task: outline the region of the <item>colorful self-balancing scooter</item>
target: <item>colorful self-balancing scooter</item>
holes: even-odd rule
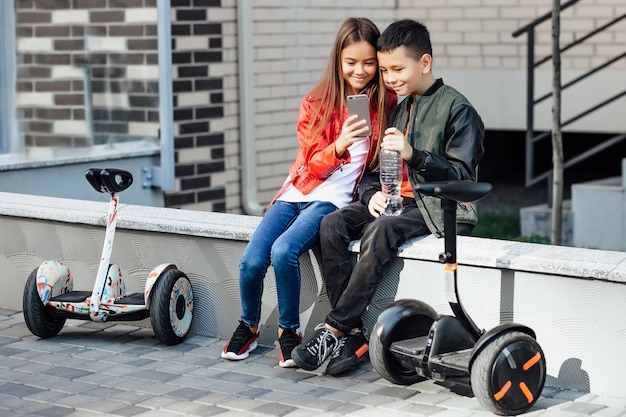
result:
[[[370,359],[375,370],[384,378],[394,383],[407,385],[427,379],[441,382],[446,381],[470,387],[474,395],[485,408],[498,415],[516,415],[527,411],[538,399],[544,386],[546,375],[546,364],[543,352],[535,337],[535,332],[527,326],[514,323],[502,324],[486,332],[477,327],[462,305],[457,286],[456,209],[459,203],[476,201],[486,196],[492,189],[491,184],[468,181],[452,181],[448,182],[419,184],[418,191],[423,195],[440,198],[444,211],[445,251],[438,258],[443,263],[446,293],[453,315],[440,315],[429,305],[418,300],[404,299],[394,301],[380,315],[372,331],[370,342]]]
[[[92,291],[76,291],[73,287],[73,278],[69,269],[63,262],[55,260],[46,260],[31,273],[26,282],[23,297],[23,314],[27,326],[34,335],[43,338],[48,338],[58,335],[68,318],[101,322],[110,321],[127,321],[140,320],[150,317],[151,324],[156,337],[165,344],[174,345],[183,341],[190,329],[193,317],[193,291],[188,277],[173,264],[164,263],[154,268],[147,278],[143,293],[127,293],[121,271],[117,265],[110,263],[117,218],[119,199],[118,194],[131,186],[133,179],[131,173],[117,169],[94,169],[87,170],[86,177],[88,181],[96,191],[110,194],[110,202],[104,244],[95,283]]]

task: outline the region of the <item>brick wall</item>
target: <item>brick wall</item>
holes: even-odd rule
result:
[[[17,0],[18,110],[27,147],[64,146],[76,147],[137,139],[158,137],[159,121],[157,19],[157,0]],[[209,16],[220,11],[221,0],[171,0],[172,48],[174,107],[175,189],[164,193],[166,207],[192,207],[199,210],[225,211],[224,150],[223,115],[224,87],[219,64],[222,60],[222,24]],[[93,126],[86,115],[89,99],[92,103]],[[89,72],[89,85],[85,80],[84,69]],[[92,94],[85,94],[90,86]]]
[[[543,0],[256,0],[252,1],[253,63],[254,88],[247,93],[255,96],[254,139],[257,155],[254,170],[259,205],[266,205],[284,180],[297,148],[295,129],[299,102],[318,79],[326,63],[336,31],[345,17],[368,16],[383,29],[393,20],[409,16],[425,22],[431,32],[437,74],[448,71],[506,77],[524,72],[526,57],[526,38],[512,38],[512,32],[550,10],[550,2]],[[87,143],[81,66],[88,64],[93,78],[96,142],[122,136],[156,136],[158,130],[156,27],[156,0],[17,0],[20,69],[18,88],[27,146],[80,145]],[[166,206],[209,211],[242,212],[241,173],[241,146],[238,80],[237,0],[171,0],[176,189],[165,194]],[[583,0],[561,15],[563,45],[626,12],[624,0]],[[610,30],[585,42],[583,46],[564,54],[562,61],[564,70],[586,70],[621,52],[626,41],[625,21]],[[487,97],[496,107],[480,107],[488,128],[494,126],[493,114],[515,121],[506,122],[520,129],[524,111],[507,111],[502,104]],[[550,21],[537,28],[537,57],[551,53]],[[472,100],[483,99],[475,78],[456,78],[454,85],[463,91],[479,90]],[[85,56],[85,33],[89,33],[91,55]],[[623,59],[612,68],[626,69]],[[520,97],[511,99],[523,107]],[[523,81],[515,87],[523,92]]]
[[[255,141],[257,153],[256,177],[259,201],[263,204],[269,202],[284,180],[290,163],[297,150],[295,127],[299,102],[321,75],[337,30],[344,19],[351,16],[368,16],[383,30],[391,21],[405,17],[418,19],[426,24],[430,31],[434,49],[436,74],[443,74],[451,70],[500,73],[507,78],[514,70],[523,81],[526,59],[526,36],[512,38],[514,31],[551,10],[551,2],[544,0],[400,0],[320,1],[256,0],[253,5],[255,108]],[[574,7],[562,13],[561,20],[563,46],[589,31],[626,12],[626,4],[621,0],[582,0]],[[624,50],[626,30],[624,21],[612,29],[585,42],[584,46],[573,49],[562,56],[563,70],[584,70],[603,62]],[[236,212],[240,196],[238,172],[238,125],[229,122],[226,127],[227,147],[226,169],[229,173],[227,185],[227,208]],[[537,28],[536,57],[541,58],[551,53],[551,25],[549,21]],[[493,120],[501,107],[480,103],[487,123]],[[518,97],[520,111],[511,111],[520,131],[523,123],[523,97]],[[462,91],[469,91],[475,81],[469,77],[464,86],[463,79],[455,80],[455,85]],[[228,42],[230,57],[235,56],[236,38]],[[229,111],[237,112],[235,102],[226,108],[226,120],[233,115]],[[622,59],[612,67],[626,69],[626,61]],[[228,77],[230,85],[236,84],[236,73]],[[226,88],[225,95],[235,100],[236,91],[230,94]],[[523,93],[525,87],[521,84],[514,87]],[[224,32],[225,39],[230,39],[231,32]],[[228,22],[229,30],[236,24]],[[477,101],[483,97],[472,96]]]
[[[158,80],[156,14],[156,0],[111,0],[107,2],[95,0],[17,0],[18,110],[21,116],[26,146],[34,147],[49,146],[79,146],[104,143],[115,140],[151,137],[156,138],[158,134]],[[85,116],[86,100],[91,100],[93,105],[93,129]],[[93,95],[84,94],[89,84]],[[84,76],[85,69],[89,74],[89,83]]]
[[[296,2],[285,0],[261,0],[253,2],[252,19],[254,54],[253,71],[254,75],[255,119],[254,139],[257,155],[257,163],[255,175],[257,179],[257,200],[262,206],[269,202],[287,176],[288,169],[297,151],[296,124],[299,105],[301,100],[319,79],[329,57],[335,36],[344,19],[354,16],[368,16],[382,28],[393,20],[396,12],[392,7],[395,1],[359,1],[360,6],[357,10],[350,1],[304,1]],[[226,106],[226,136],[232,140],[227,146],[227,196],[230,208],[236,207],[241,198],[239,173],[242,169],[238,155],[239,139],[237,119],[228,111],[239,112],[234,101],[232,106]],[[228,58],[236,59],[236,21],[228,23],[224,37],[229,40],[227,54]],[[237,73],[227,76],[228,85],[237,85]],[[236,89],[231,93],[225,92],[229,99],[236,100]]]
[[[225,168],[225,137],[223,129],[224,109],[224,80],[222,71],[218,70],[224,58],[223,23],[213,15],[221,15],[221,0],[171,0],[173,85],[174,99],[174,135],[176,190],[165,194],[165,206],[170,207],[185,207],[200,210],[224,212],[227,208],[225,202],[225,183],[223,179]]]
[[[526,36],[512,37],[513,32],[531,22],[538,17],[551,12],[551,2],[544,0],[399,0],[396,17],[415,18],[426,23],[430,31],[437,64],[439,68],[496,69],[523,69],[526,64]],[[565,45],[626,12],[626,4],[621,0],[582,0],[561,13],[561,45]],[[582,45],[564,53],[562,59],[562,69],[588,69],[624,52],[626,33],[626,22],[622,21],[611,29],[591,38]],[[536,29],[536,58],[542,58],[552,53],[551,21],[546,21]],[[620,68],[626,68],[626,62],[622,60]]]

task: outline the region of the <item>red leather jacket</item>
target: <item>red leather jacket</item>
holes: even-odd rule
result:
[[[340,136],[343,124],[348,116],[348,109],[344,108],[344,113],[339,117],[334,113],[325,128],[321,136],[312,138],[307,136],[308,127],[315,107],[321,104],[319,99],[309,94],[301,102],[297,125],[297,134],[300,145],[298,153],[289,170],[291,180],[283,185],[273,199],[269,206],[281,195],[288,185],[293,184],[295,188],[306,195],[319,185],[344,164],[350,163],[351,158],[348,150],[339,158],[336,157],[334,142]],[[372,161],[379,140],[378,135],[379,120],[375,103],[370,106],[370,113],[372,132],[366,166]],[[397,103],[397,98],[394,92],[387,90],[388,110]]]

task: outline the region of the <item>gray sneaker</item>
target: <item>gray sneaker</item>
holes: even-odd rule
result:
[[[338,344],[338,340],[331,330],[327,329],[323,322],[315,327],[315,332],[307,341],[300,344],[292,351],[291,355],[296,365],[303,369],[310,371],[314,370],[321,366],[324,361],[333,353]]]

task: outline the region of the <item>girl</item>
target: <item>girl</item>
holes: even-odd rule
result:
[[[378,71],[376,45],[380,33],[374,22],[364,18],[348,18],[339,30],[325,71],[321,79],[308,95],[303,98],[298,115],[297,132],[300,145],[298,153],[290,168],[287,179],[272,201],[242,256],[239,281],[242,310],[240,323],[221,353],[222,358],[232,360],[244,360],[257,346],[264,276],[271,262],[274,268],[278,302],[278,340],[280,345],[279,366],[284,367],[296,366],[291,357],[291,350],[301,342],[301,335],[296,332],[299,327],[300,271],[298,257],[314,246],[318,240],[320,221],[326,215],[350,203],[357,184],[365,169],[376,166],[378,150],[378,139],[383,136],[387,112],[396,101],[396,95],[385,88]],[[357,115],[349,115],[346,106],[346,95],[367,94],[370,100],[370,114],[372,130],[366,137],[359,136],[368,130],[365,120],[357,120]]]

